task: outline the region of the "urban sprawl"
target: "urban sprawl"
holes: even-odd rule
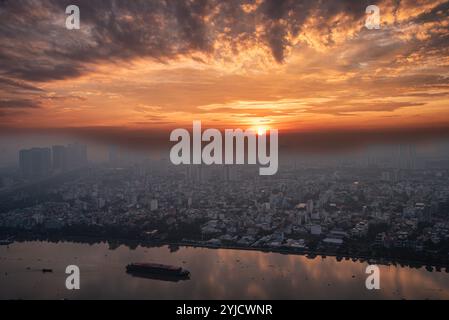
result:
[[[100,239],[110,241],[132,241],[136,243],[226,247],[316,255],[328,255],[389,262],[404,261],[410,265],[444,267],[449,266],[449,172],[446,162],[418,157],[413,146],[399,146],[396,154],[387,159],[382,158],[362,157],[349,161],[300,161],[293,157],[281,158],[278,175],[269,177],[259,176],[257,166],[210,166],[200,165],[174,166],[168,161],[126,157],[116,149],[111,149],[108,162],[102,163],[88,163],[86,146],[75,144],[67,146],[21,150],[18,170],[2,171],[0,190],[0,233],[14,239],[45,238],[67,239],[71,237]]]

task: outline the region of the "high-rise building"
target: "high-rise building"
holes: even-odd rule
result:
[[[117,146],[110,146],[109,149],[109,163],[112,165],[118,165],[120,159],[119,150]]]
[[[52,151],[53,167],[54,172],[63,172],[67,170],[67,148],[64,146],[57,145],[52,147]]]
[[[233,181],[237,181],[238,179],[238,174],[236,166],[232,165],[223,165],[224,175],[224,180],[227,182]]]
[[[186,166],[186,176],[188,181],[192,183],[199,183],[203,182],[203,172],[204,170],[203,165],[194,165],[190,166]]]
[[[51,150],[48,148],[31,148],[33,149],[21,150],[19,156],[20,168],[23,176],[36,178],[40,177],[44,177],[50,174],[51,170]]]
[[[30,176],[32,171],[32,163],[31,150],[20,150],[19,155],[19,164],[22,175],[26,177]]]
[[[156,199],[152,199],[150,205],[150,209],[151,211],[155,211],[158,210],[158,200]]]
[[[314,210],[314,201],[312,200],[308,200],[307,203],[307,213],[312,214]]]
[[[383,172],[382,172],[381,176],[381,180],[387,182],[391,180],[391,176],[390,172],[386,171],[385,171]]]
[[[88,161],[87,160],[87,148],[86,146],[81,144],[76,143],[74,144],[69,144],[67,147],[67,166],[69,170],[71,170],[81,168],[87,165]]]
[[[398,167],[401,169],[416,169],[416,146],[414,145],[400,145],[399,147],[398,160]]]

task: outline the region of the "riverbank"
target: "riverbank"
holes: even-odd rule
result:
[[[287,255],[296,255],[305,256],[311,259],[321,256],[322,258],[333,257],[338,261],[349,260],[356,262],[390,266],[390,265],[414,268],[419,269],[424,267],[428,272],[442,272],[443,268],[446,273],[449,273],[449,262],[443,263],[436,261],[426,261],[418,259],[404,259],[396,257],[389,257],[365,254],[357,254],[349,252],[330,250],[318,250],[296,249],[281,247],[277,248],[269,247],[248,247],[236,245],[214,245],[198,241],[176,241],[178,242],[166,241],[142,240],[118,238],[114,239],[101,237],[93,237],[77,236],[61,237],[25,236],[14,237],[14,242],[39,241],[46,241],[55,243],[62,242],[68,242],[92,244],[101,243],[107,243],[113,248],[125,245],[131,249],[135,249],[139,246],[148,248],[165,246],[169,246],[170,250],[175,251],[180,247],[188,247],[214,249],[231,250],[254,251],[269,253],[277,253]]]

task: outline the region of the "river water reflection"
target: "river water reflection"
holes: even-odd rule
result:
[[[0,299],[428,299],[449,299],[449,274],[444,272],[429,272],[423,268],[418,269],[396,266],[380,266],[381,274],[381,290],[368,291],[365,286],[367,264],[345,260],[338,262],[335,257],[309,259],[303,256],[251,251],[182,247],[171,253],[168,246],[153,248],[138,247],[134,249],[123,246],[111,250],[109,245],[105,243],[91,245],[75,243],[23,242],[0,247]],[[155,262],[182,266],[191,272],[191,279],[187,281],[173,282],[132,277],[125,272],[125,266],[132,262]],[[65,267],[73,264],[79,266],[81,271],[81,291],[68,291],[65,287]],[[52,268],[54,273],[41,273],[42,268]]]

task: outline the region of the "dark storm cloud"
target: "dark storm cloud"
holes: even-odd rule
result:
[[[19,66],[11,67],[8,71],[8,75],[11,76],[17,77],[17,78],[29,81],[41,81],[62,80],[67,78],[76,77],[82,75],[85,68],[78,64],[61,64],[50,66],[45,67],[37,66],[30,64],[24,64]]]
[[[39,92],[43,92],[43,90],[35,86],[25,83],[21,81],[16,81],[11,79],[3,78],[0,77],[0,87],[4,88],[4,89],[8,88],[8,90],[17,90],[24,91]]]
[[[302,29],[307,18],[314,15],[317,19],[313,28],[328,35],[323,39],[325,46],[333,43],[332,33],[333,29],[361,21],[365,13],[365,7],[376,2],[355,0],[337,1],[332,0],[314,1],[280,0],[265,0],[256,5],[256,1],[248,0],[241,1],[201,0],[141,0],[125,1],[107,0],[101,1],[79,0],[45,0],[39,1],[17,0],[0,3],[0,40],[3,47],[0,53],[0,73],[14,78],[32,81],[45,81],[66,79],[79,76],[91,70],[91,64],[103,61],[115,61],[143,57],[151,58],[163,62],[184,55],[192,55],[199,52],[207,55],[220,54],[214,51],[214,44],[224,38],[235,51],[237,44],[249,41],[263,45],[270,49],[275,60],[280,64],[284,61],[288,50],[292,45],[290,38],[307,31]],[[71,4],[79,5],[81,12],[81,31],[65,30],[65,7]],[[436,10],[418,18],[426,21],[440,12]],[[244,10],[246,6],[254,6],[254,10]],[[344,24],[338,17],[345,16]]]
[[[266,0],[262,2],[259,12],[263,15],[264,23],[265,37],[275,59],[280,63],[284,61],[286,49],[291,45],[287,39],[287,35],[290,34],[294,37],[303,31],[303,26],[307,18],[312,15],[319,18],[319,23],[313,26],[316,29],[329,31],[328,34],[332,35],[332,28],[337,27],[339,22],[331,19],[339,14],[343,13],[349,17],[351,21],[358,21],[365,13],[366,1],[355,1],[351,0],[341,1],[307,1],[285,0]],[[333,41],[331,35],[325,40],[326,44],[332,44]],[[375,0],[369,4],[375,4]]]
[[[427,12],[425,12],[421,14],[413,21],[416,23],[434,22],[437,18],[443,18],[448,16],[449,14],[449,2],[445,2],[436,6],[431,10]]]
[[[59,80],[76,77],[90,70],[87,64],[101,61],[113,61],[139,57],[150,57],[162,61],[195,51],[206,51],[210,49],[204,17],[210,9],[208,1],[69,1],[40,1],[40,3],[20,0],[3,4],[0,13],[0,40],[4,46],[0,56],[0,70],[3,75],[31,81],[40,81]],[[70,4],[76,4],[81,8],[82,26],[81,31],[70,31],[65,29],[65,7]]]
[[[323,30],[332,35],[332,28],[339,27],[338,15],[344,14],[347,18],[346,23],[358,21],[363,18],[365,6],[378,2],[357,0],[333,1],[264,0],[254,11],[244,12],[243,5],[254,5],[255,1],[181,0],[152,1],[148,0],[120,1],[111,0],[99,1],[77,0],[79,1],[44,0],[37,2],[23,0],[3,2],[0,6],[0,18],[2,22],[0,29],[0,39],[7,49],[0,54],[0,70],[21,79],[36,81],[58,80],[78,76],[89,70],[84,64],[101,60],[113,60],[140,57],[151,57],[161,61],[196,52],[213,53],[213,44],[218,36],[228,35],[231,42],[252,39],[269,47],[275,60],[281,63],[285,58],[286,50],[290,45],[287,35],[295,36],[299,34],[306,19],[312,15],[318,18],[317,23],[313,27],[319,30]],[[70,3],[80,6],[83,26],[81,32],[69,31],[64,28],[65,9]],[[430,21],[447,9],[447,2],[432,11],[418,17],[418,22]],[[262,34],[256,34],[256,26],[262,27]],[[325,41],[330,44],[334,41],[330,35]],[[14,47],[23,47],[24,50],[13,50]]]
[[[16,99],[12,100],[4,99],[0,99],[0,109],[21,109],[32,108],[36,108],[40,107],[39,103],[38,102],[26,99]]]

